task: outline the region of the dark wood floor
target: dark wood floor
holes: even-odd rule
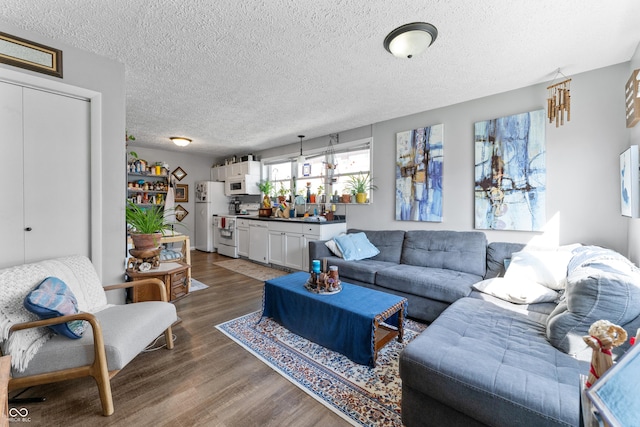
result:
[[[175,303],[181,322],[172,329],[177,338],[174,350],[161,349],[153,352],[140,354],[111,381],[115,412],[111,417],[102,417],[97,388],[91,377],[30,388],[22,396],[46,396],[46,402],[10,406],[29,409],[30,424],[15,423],[11,425],[48,426],[316,426],[345,426],[346,422],[278,374],[216,329],[215,325],[261,308],[262,282],[213,265],[213,261],[227,258],[218,255],[193,251],[192,256],[192,276],[211,287],[193,293]]]

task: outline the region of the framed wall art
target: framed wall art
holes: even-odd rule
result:
[[[187,174],[181,167],[177,167],[172,173],[173,176],[179,181],[181,181],[185,176],[186,178]]]
[[[627,217],[636,218],[640,216],[640,211],[639,174],[638,170],[639,164],[639,154],[637,145],[633,145],[620,155],[620,177],[621,215]]]
[[[62,51],[60,50],[14,36],[0,32],[0,62],[25,69],[50,75],[61,78],[63,77],[62,70]]]
[[[541,231],[546,224],[546,207],[545,114],[544,109],[475,123],[475,229],[482,229],[534,231]]]
[[[180,205],[177,205],[174,210],[175,216],[177,220],[181,222],[189,213],[185,208]]]
[[[188,185],[186,184],[176,184],[175,189],[175,202],[188,202]]]
[[[396,133],[396,200],[395,219],[403,221],[419,221],[442,222],[442,189],[443,167],[443,124],[430,126]]]

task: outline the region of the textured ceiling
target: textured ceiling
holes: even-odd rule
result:
[[[167,137],[175,135],[186,136],[195,141],[183,151],[202,152],[218,157],[251,152],[298,141],[296,135],[304,134],[311,138],[551,80],[559,67],[566,76],[630,60],[640,39],[640,1],[558,0],[366,0],[291,1],[283,0],[244,1],[232,0],[2,0],[1,21],[119,61],[126,65],[127,130],[137,137],[136,145],[155,148],[176,149]],[[438,27],[438,39],[426,53],[408,60],[395,58],[383,49],[383,38],[395,27],[413,21],[427,21]]]

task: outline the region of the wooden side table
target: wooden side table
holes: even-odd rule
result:
[[[132,281],[153,278],[157,278],[161,280],[165,283],[167,295],[170,301],[186,296],[189,290],[189,275],[190,265],[182,262],[168,262],[161,263],[159,268],[145,272],[141,272],[127,269],[127,275]],[[131,291],[130,298],[133,303],[143,301],[160,300],[159,292],[157,287],[147,286],[136,286]]]
[[[182,261],[187,264],[189,264],[189,267],[187,271],[188,282],[188,286],[190,286],[191,272],[190,266],[191,262],[190,249],[191,251],[190,242],[190,238],[188,234],[182,234],[174,231],[171,235],[166,235],[161,237],[160,242],[161,244],[178,242],[182,242],[182,246],[181,251],[183,256]],[[127,241],[130,246],[133,247],[133,242],[130,236],[128,236]]]

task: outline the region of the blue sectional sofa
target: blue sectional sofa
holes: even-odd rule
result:
[[[525,245],[501,242],[487,243],[483,233],[443,231],[363,231],[380,252],[375,258],[357,261],[346,261],[331,254],[323,242],[310,242],[310,255],[314,260],[328,257],[331,264],[338,265],[342,280],[408,297],[409,316],[431,322],[428,328],[407,346],[400,356],[400,370],[402,381],[402,417],[405,426],[576,426],[580,424],[579,375],[588,373],[591,352],[582,339],[595,320],[606,319],[625,328],[630,336],[635,335],[640,325],[640,271],[622,255],[600,247],[580,246],[569,254],[564,292],[558,301],[527,304],[515,304],[475,290],[473,286],[478,281],[504,275],[504,262],[523,249]],[[626,344],[613,350],[617,356],[627,350]]]

